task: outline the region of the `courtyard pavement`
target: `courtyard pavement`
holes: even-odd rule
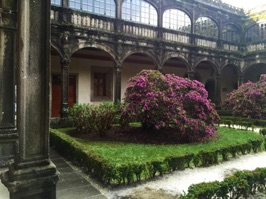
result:
[[[59,180],[57,184],[57,199],[106,199],[106,198],[85,176],[82,172],[75,167],[73,166],[51,148],[51,158],[52,162],[56,165],[57,168],[60,173]],[[0,182],[0,199],[9,199],[9,193],[6,187]],[[0,168],[0,173],[6,170],[6,168]]]

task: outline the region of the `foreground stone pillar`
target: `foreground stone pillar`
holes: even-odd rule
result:
[[[49,158],[49,93],[50,59],[50,1],[38,0],[24,0],[22,1],[17,1],[18,5],[18,15],[17,52],[17,108],[17,129],[19,136],[18,148],[15,157],[14,163],[8,167],[10,169],[1,175],[2,182],[9,190],[11,199],[56,199],[56,184],[58,180],[58,176],[56,168]]]
[[[69,67],[70,61],[68,57],[64,57],[61,61],[61,75],[62,79],[61,90],[61,108],[60,115],[61,113],[61,118],[69,116],[68,115],[68,110],[69,106],[68,101],[69,76]]]
[[[15,144],[17,140],[17,134],[15,122],[15,81],[14,77],[15,71],[15,61],[14,57],[16,53],[15,46],[15,41],[17,17],[16,13],[17,11],[16,0],[2,0],[0,3],[0,167],[6,167],[8,163],[10,163],[13,161],[15,153]]]

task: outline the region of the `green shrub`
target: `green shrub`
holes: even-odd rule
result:
[[[217,164],[218,162],[218,153],[215,149],[214,151],[202,151],[199,153],[201,160],[203,168],[204,167],[206,167],[210,165]]]
[[[187,155],[177,156],[170,156],[165,159],[166,164],[167,163],[169,170],[169,171],[182,170],[188,167],[189,167],[190,163],[192,160],[194,156],[194,154],[185,154]]]
[[[108,131],[112,128],[115,119],[116,113],[116,109],[114,105],[110,103],[106,102],[102,103],[98,105],[84,104],[78,104],[80,105],[75,104],[70,110],[70,114],[73,119],[74,126],[75,126],[77,131],[81,132],[85,132],[88,133],[92,131],[99,133],[100,136],[104,137]]]
[[[266,137],[266,128],[262,128],[264,129],[260,129],[260,131],[259,131],[262,136]]]
[[[265,192],[266,188],[266,168],[258,168],[253,171],[236,171],[233,175],[226,178],[220,182],[216,181],[207,183],[205,182],[191,185],[188,189],[187,194],[180,196],[180,199],[211,199],[215,198],[228,199],[232,199],[247,198],[250,194],[254,195],[258,192]]]
[[[126,89],[124,102],[128,104],[126,107],[128,114],[138,118],[142,125],[142,127],[148,131],[157,131],[165,129],[174,129],[178,136],[183,138],[182,142],[199,142],[205,141],[214,135],[217,129],[215,125],[220,119],[215,109],[215,105],[208,99],[208,94],[203,84],[197,81],[192,81],[188,79],[169,74],[164,75],[156,70],[143,70],[135,76],[129,79],[128,87]]]
[[[217,190],[219,190],[220,184],[218,181],[213,181],[215,182],[205,182],[193,185],[191,185],[188,189],[188,194],[184,196],[181,196],[180,199],[213,199],[216,194]]]
[[[256,119],[265,118],[266,114],[266,83],[265,85],[266,79],[266,75],[262,74],[259,81],[255,83],[253,83],[249,81],[243,84],[237,89],[228,94],[227,99],[224,100],[223,108],[227,110],[232,110],[233,115],[236,116],[255,118]]]
[[[116,121],[115,121],[118,125],[119,123],[120,128],[123,129],[127,128],[131,125],[129,124],[136,121],[136,118],[132,118],[134,117],[134,115],[131,111],[130,113],[128,109],[128,104],[119,102],[117,103],[116,104]]]
[[[74,126],[78,132],[85,132],[87,133],[91,131],[92,127],[91,128],[90,117],[90,112],[92,108],[92,105],[88,104],[74,104],[74,106],[73,107],[69,109],[69,115],[73,118],[73,122]]]
[[[101,137],[104,137],[108,131],[112,128],[115,118],[116,111],[114,105],[110,103],[105,102],[98,105],[92,106],[91,108],[89,121],[87,121],[91,123],[92,130],[100,134]]]
[[[244,179],[239,178],[235,176],[232,176],[225,178],[223,182],[221,183],[221,187],[220,189],[224,191],[220,192],[221,196],[225,197],[225,191],[223,190],[227,190],[227,195],[232,199],[237,199],[241,197],[242,196],[246,197],[248,195],[248,191],[249,187],[248,182]],[[219,197],[219,194],[218,195]]]

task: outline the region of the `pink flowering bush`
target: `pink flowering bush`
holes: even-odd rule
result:
[[[243,84],[236,90],[228,94],[227,98],[224,103],[223,108],[228,110],[232,110],[232,114],[235,116],[246,117],[261,119],[259,118],[266,118],[266,74],[262,75],[261,76],[260,80],[256,83],[248,82],[244,84]]]
[[[192,81],[188,79],[169,74],[165,75],[155,70],[144,70],[130,79],[128,87],[125,94],[125,101],[127,110],[125,111],[134,117],[139,119],[142,124],[143,128],[154,130],[168,129],[172,129],[185,139],[186,142],[202,141],[212,136],[216,130],[214,124],[218,122],[219,117],[213,105],[207,98],[208,94],[203,85],[196,80]]]

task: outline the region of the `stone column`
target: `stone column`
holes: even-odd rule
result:
[[[221,107],[221,74],[216,74],[215,77],[215,102],[217,109],[220,109]]]
[[[61,118],[69,116],[68,115],[68,110],[69,106],[68,101],[68,96],[69,78],[69,68],[70,60],[66,55],[61,61],[61,76],[62,80],[61,85],[61,108],[60,115],[61,113]]]
[[[122,17],[121,10],[122,12],[122,1],[121,0],[117,0],[116,7],[116,17],[117,19],[121,19]]]
[[[239,75],[238,78],[238,88],[243,84],[244,80],[244,76],[243,75]]]
[[[122,69],[121,64],[117,64],[115,68],[114,67],[115,79],[115,86],[114,95],[115,93],[114,99],[115,103],[117,101],[121,101],[121,77]]]
[[[17,138],[17,132],[15,122],[15,81],[14,77],[15,71],[15,60],[14,58],[16,53],[15,42],[16,29],[17,17],[17,8],[15,0],[11,1],[3,0],[0,3],[0,167],[4,167],[11,163],[14,158],[15,152],[15,145]]]
[[[49,105],[50,63],[50,1],[38,0],[24,0],[18,1],[18,22],[17,45],[17,107],[17,130],[19,133],[19,142],[17,146],[17,151],[13,164],[9,166],[9,170],[1,174],[1,179],[3,183],[9,190],[11,199],[56,199],[56,184],[58,180],[58,174],[55,166],[51,161],[49,157]]]
[[[188,79],[193,80],[194,80],[195,74],[195,72],[191,71],[189,72],[188,73]]]
[[[61,0],[62,6],[62,7],[67,8],[68,8],[69,4],[69,0]]]

